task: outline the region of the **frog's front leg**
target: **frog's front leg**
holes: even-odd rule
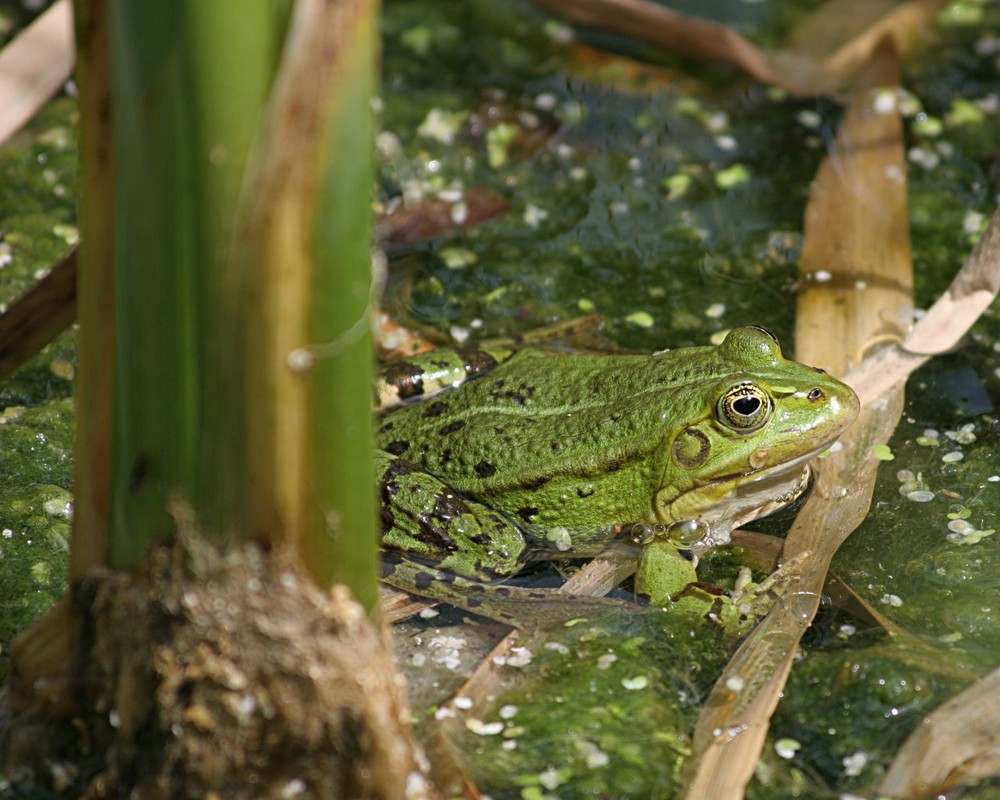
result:
[[[742,570],[732,593],[728,594],[721,589],[699,581],[696,571],[696,563],[678,548],[678,544],[665,535],[653,536],[644,546],[635,580],[637,594],[648,597],[651,605],[668,608],[672,612],[703,618],[717,625],[727,634],[745,634],[754,625],[759,615],[767,611],[763,606],[764,596],[755,592],[748,569]]]
[[[681,552],[676,543],[665,536],[655,535],[643,545],[640,559],[635,578],[636,593],[647,598],[652,606],[671,607],[684,601],[684,606],[691,605],[686,597],[688,588],[697,582],[696,563]]]

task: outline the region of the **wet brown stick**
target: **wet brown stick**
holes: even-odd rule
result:
[[[26,292],[14,300],[0,316],[0,378],[5,378],[21,366],[76,320],[77,247],[75,246],[53,266],[49,272]]]

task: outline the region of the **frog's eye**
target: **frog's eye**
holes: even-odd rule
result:
[[[717,416],[722,423],[738,433],[751,433],[761,428],[771,417],[773,410],[773,400],[760,386],[747,382],[732,387],[723,394],[717,403]]]

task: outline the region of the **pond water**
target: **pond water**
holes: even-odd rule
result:
[[[449,229],[423,241],[391,241],[385,306],[397,318],[457,341],[508,334],[599,312],[606,340],[620,347],[649,351],[707,342],[727,328],[763,324],[792,352],[797,263],[808,188],[842,113],[842,96],[795,100],[726,69],[681,60],[607,34],[576,30],[524,3],[501,0],[387,0],[384,9],[383,91],[379,107],[379,205],[437,195],[460,204],[453,221],[462,222],[464,192],[482,190],[500,198],[506,210],[477,226]],[[903,645],[833,605],[824,606],[795,666],[749,797],[869,797],[896,749],[922,716],[975,676],[995,668],[1000,622],[1000,430],[994,405],[1000,394],[1000,319],[994,306],[953,353],[929,361],[908,383],[906,412],[889,446],[894,459],[883,464],[870,516],[841,549],[833,567],[852,588],[921,643]],[[698,704],[731,652],[734,641],[650,613],[568,627],[505,666],[511,692],[479,710],[463,741],[471,772],[492,797],[673,797]],[[966,1],[952,5],[935,23],[936,36],[905,69],[909,198],[918,308],[925,308],[943,291],[996,205],[1000,186],[1000,39],[1000,3]],[[69,332],[0,387],[0,671],[13,635],[39,616],[64,590],[71,481],[73,336]],[[8,302],[74,241],[76,183],[73,99],[62,98],[0,152],[0,302]],[[447,611],[405,629],[416,645],[400,657],[412,674],[431,673],[413,713],[423,725],[497,629]],[[748,37],[774,46],[816,3],[729,1],[686,9],[732,22]],[[706,579],[730,586],[738,564],[722,552],[704,562]],[[786,510],[758,527],[774,533],[786,529],[793,515]],[[996,787],[969,788],[962,797],[992,797]]]

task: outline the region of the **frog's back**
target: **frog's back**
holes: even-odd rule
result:
[[[663,467],[654,452],[666,433],[707,412],[704,393],[694,387],[720,378],[733,369],[710,357],[715,348],[688,348],[654,356],[563,353],[535,350],[523,350],[490,373],[427,402],[404,407],[385,416],[379,434],[381,447],[410,461],[463,492],[487,500],[528,496],[544,487],[550,499],[554,490],[585,494],[594,483],[613,473],[626,491],[615,492],[618,498],[628,497],[627,485],[653,486]],[[649,505],[649,491],[639,493],[642,503]]]

